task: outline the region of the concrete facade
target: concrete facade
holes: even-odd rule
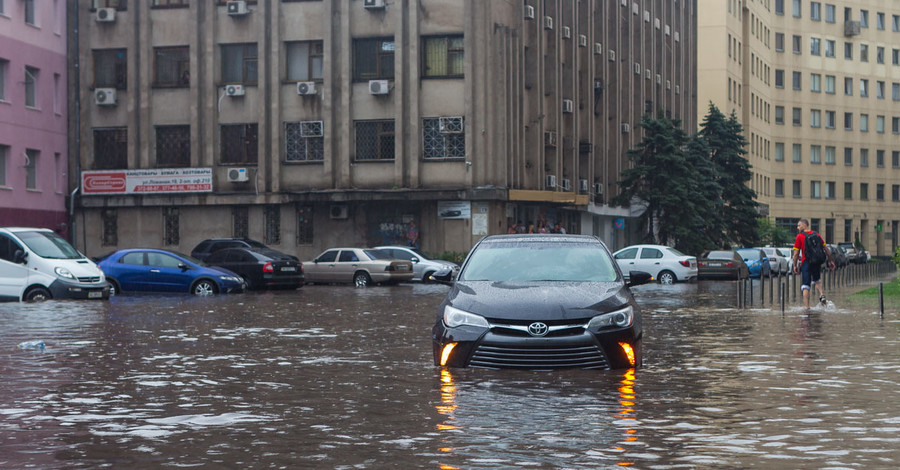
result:
[[[64,235],[68,235],[66,204],[68,152],[66,86],[67,81],[66,42],[66,1],[38,2],[5,1],[0,12],[0,226],[33,226],[50,228]]]
[[[570,232],[598,234],[614,249],[634,239],[630,210],[609,205],[619,173],[628,164],[625,152],[642,138],[638,124],[644,112],[661,112],[682,120],[686,129],[696,128],[695,1],[530,0],[515,2],[468,0],[398,0],[370,9],[360,0],[242,2],[239,16],[223,1],[190,2],[182,7],[152,7],[141,1],[115,11],[115,21],[98,22],[93,1],[80,0],[78,24],[81,86],[77,158],[72,163],[79,171],[116,171],[174,167],[159,148],[173,149],[159,137],[168,125],[189,129],[183,167],[212,169],[212,190],[196,193],[89,194],[83,180],[73,176],[69,183],[83,190],[76,199],[76,245],[91,255],[132,246],[155,246],[187,252],[203,238],[245,235],[308,260],[330,246],[404,243],[409,221],[419,225],[422,249],[432,253],[465,252],[484,235],[502,233],[516,220],[559,222]],[[119,61],[125,71],[114,84],[118,102],[113,106],[95,103],[99,61]],[[160,65],[174,48],[186,52],[186,82],[159,83]],[[308,61],[310,71],[321,66],[321,76],[307,75],[292,57],[305,47],[321,47],[320,59]],[[387,80],[388,94],[373,94],[371,80]],[[313,93],[298,95],[298,82],[312,82]],[[242,169],[248,181],[229,181],[229,172]],[[243,51],[242,66],[231,60],[237,45]],[[236,124],[243,126],[240,140],[228,135]],[[234,85],[243,85],[243,96],[228,96]],[[624,231],[613,227],[619,219],[628,220]],[[433,72],[447,64],[447,73]]]
[[[706,103],[713,102],[725,113],[735,112],[744,126],[750,146],[748,157],[754,172],[752,184],[765,215],[778,225],[795,232],[796,219],[808,218],[829,243],[860,241],[874,256],[890,256],[896,248],[900,221],[900,113],[897,106],[900,98],[900,5],[886,0],[835,1],[751,0],[731,0],[705,3],[698,20],[698,40],[706,46],[699,50],[699,120],[706,113]]]

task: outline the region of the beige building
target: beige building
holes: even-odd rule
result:
[[[765,212],[774,222],[795,232],[797,218],[810,218],[814,229],[820,231],[829,242],[855,241],[857,237],[873,255],[890,256],[896,247],[900,216],[900,78],[900,3],[886,0],[825,1],[795,0],[727,0],[705,3],[698,13],[699,69],[698,120],[702,120],[710,101],[726,113],[735,112],[744,126],[750,146],[748,157],[754,172],[752,185]]]
[[[405,243],[410,220],[420,226],[422,250],[466,252],[482,235],[504,233],[514,222],[560,222],[569,232],[599,235],[614,248],[629,242],[634,213],[609,204],[620,171],[628,164],[625,152],[642,138],[637,124],[644,112],[661,112],[683,121],[686,129],[696,128],[695,2],[691,0],[474,0],[148,1],[79,0],[77,20],[70,29],[79,85],[73,96],[73,186],[81,188],[74,202],[76,245],[90,255],[133,246],[153,246],[188,252],[200,240],[211,237],[249,236],[308,260],[330,246]]]

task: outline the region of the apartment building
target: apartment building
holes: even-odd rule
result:
[[[706,3],[698,18],[698,40],[705,45],[698,53],[700,103],[714,102],[720,109],[738,114],[750,144],[748,157],[754,169],[753,185],[764,213],[778,225],[794,231],[798,218],[809,218],[815,230],[822,232],[828,242],[859,241],[874,255],[889,256],[896,250],[900,219],[900,55],[900,4],[886,0],[832,1],[790,0],[730,0]]]
[[[422,250],[466,252],[482,236],[505,232],[514,222],[559,222],[571,233],[598,234],[613,247],[624,245],[637,229],[631,209],[610,205],[620,171],[628,165],[626,151],[642,138],[638,124],[643,113],[663,113],[696,128],[695,0],[536,0],[514,1],[450,0],[162,1],[80,0],[72,50],[80,75],[78,129],[71,141],[79,150],[70,184],[80,189],[75,201],[79,248],[92,255],[138,244],[187,251],[207,237],[248,236],[308,260],[330,246],[403,243],[410,220],[419,226]]]
[[[66,210],[67,172],[68,158],[66,86],[66,3],[62,1],[0,0],[0,226],[33,226],[49,228],[68,236],[68,216]]]

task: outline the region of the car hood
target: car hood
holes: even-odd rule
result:
[[[211,275],[221,275],[238,277],[242,277],[232,271],[218,266],[214,266],[208,265],[201,268],[207,271]]]
[[[461,281],[455,283],[449,292],[445,303],[462,310],[480,315],[490,319],[515,320],[560,320],[585,319],[619,308],[631,302],[631,296],[623,282],[505,282],[483,281]]]

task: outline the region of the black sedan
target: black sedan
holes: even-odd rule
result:
[[[642,325],[640,311],[628,287],[650,281],[649,273],[631,272],[628,284],[607,248],[598,238],[588,235],[501,235],[486,237],[472,248],[454,283],[449,269],[431,276],[435,280],[453,285],[438,310],[432,334],[435,365],[450,367],[515,368],[538,370],[563,368],[612,369],[640,367],[642,359]]]
[[[221,249],[210,254],[206,262],[210,265],[222,267],[241,275],[251,289],[279,288],[296,289],[304,284],[304,275],[301,262],[297,258],[269,248],[243,247]]]
[[[699,257],[697,261],[698,267],[698,279],[727,279],[738,280],[750,278],[750,271],[748,266],[743,260],[740,254],[733,250],[716,250],[706,252]]]

